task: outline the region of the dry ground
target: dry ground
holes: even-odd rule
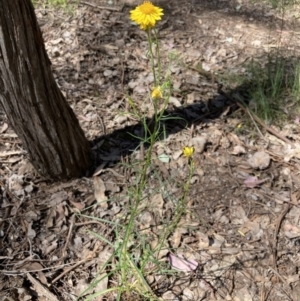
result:
[[[281,127],[271,126],[275,133],[251,120],[227,93],[220,93],[220,80],[224,91],[231,89],[230,95],[240,95],[241,91],[228,80],[229,76],[247,73],[245,66],[253,58],[264,64],[271,49],[281,49],[296,56],[299,50],[299,22],[292,12],[281,14],[262,2],[238,1],[160,1],[166,13],[158,28],[164,67],[173,58],[170,69],[174,92],[170,100],[169,114],[180,119],[165,122],[166,134],[154,147],[153,167],[149,172],[149,184],[135,225],[153,239],[161,227],[171,220],[189,171],[186,160],[180,155],[183,145],[194,144],[196,148],[196,168],[188,198],[187,211],[178,228],[166,241],[167,250],[159,259],[167,263],[167,253],[171,251],[199,264],[198,269],[192,272],[175,272],[171,275],[149,275],[147,279],[155,295],[165,300],[231,300],[235,301],[300,300],[299,271],[300,224],[299,133],[298,112],[294,111]],[[87,230],[93,231],[113,242],[115,238],[115,227],[99,221],[93,221],[79,214],[89,215],[121,224],[126,223],[125,213],[129,206],[128,188],[135,182],[138,170],[130,165],[144,155],[128,132],[138,136],[142,133],[141,124],[131,116],[126,95],[130,94],[141,111],[151,118],[153,114],[152,106],[144,101],[153,81],[146,53],[146,34],[128,21],[130,6],[119,3],[115,7],[95,0],[85,1],[71,12],[48,8],[37,7],[36,13],[41,26],[56,80],[77,115],[99,161],[98,176],[73,180],[66,183],[48,183],[35,173],[20,142],[1,111],[0,182],[1,186],[0,213],[0,300],[73,300],[88,286],[112,251],[108,245],[91,235]],[[100,290],[114,285],[113,278],[107,283],[102,283],[96,289]],[[94,202],[102,196],[103,188],[108,201],[100,203]],[[170,159],[166,164],[159,159],[161,154]],[[114,300],[115,296],[112,292],[103,300]],[[139,300],[134,294],[123,299]]]

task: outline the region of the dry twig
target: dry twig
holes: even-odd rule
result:
[[[58,300],[55,295],[50,292],[46,287],[37,280],[29,273],[27,273],[27,277],[28,279],[32,284],[34,289],[40,297],[46,297],[48,300],[53,301],[58,301]]]

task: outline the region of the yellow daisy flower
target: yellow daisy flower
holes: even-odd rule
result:
[[[161,87],[157,86],[159,87],[154,87],[153,91],[152,89],[151,97],[154,99],[162,98],[163,97],[161,89]]]
[[[194,152],[194,150],[195,150],[193,146],[192,147],[186,146],[183,148],[183,155],[184,157],[191,158],[193,156]]]
[[[138,6],[133,10],[130,11],[130,19],[138,24],[142,30],[146,30],[150,29],[154,27],[157,21],[161,20],[161,16],[163,15],[163,9],[153,5],[150,1],[145,1],[144,3]]]

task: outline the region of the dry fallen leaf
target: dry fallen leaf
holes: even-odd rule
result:
[[[250,292],[247,287],[244,287],[242,288],[238,291],[236,295],[233,299],[233,301],[253,301],[253,298],[251,294],[250,293]]]
[[[51,207],[56,206],[61,204],[68,199],[68,195],[66,191],[62,190],[61,191],[54,193],[51,195],[51,200],[50,198],[49,204]]]
[[[250,230],[251,233],[246,237],[251,238],[249,237],[256,239],[260,239],[263,234],[263,232],[261,228],[259,223],[255,222],[248,220],[250,221],[246,221],[238,232],[243,235],[247,234]]]
[[[254,153],[248,160],[248,162],[251,166],[253,168],[262,170],[268,167],[270,163],[270,158],[269,154],[263,151],[261,151]]]
[[[56,208],[56,220],[55,218],[56,224],[60,221],[65,219],[66,215],[67,215],[65,211],[64,205],[65,204],[61,203],[57,205]]]
[[[172,267],[179,270],[187,272],[189,272],[197,269],[198,265],[197,261],[193,260],[187,260],[181,255],[175,256],[174,254],[170,253],[169,256],[169,261]]]
[[[262,183],[266,182],[267,179],[259,180],[258,179],[256,176],[249,176],[243,181],[244,185],[248,188],[254,188]]]
[[[32,226],[33,222],[29,222],[31,223],[28,223],[27,228],[27,237],[32,240],[36,237],[36,231],[32,229]]]
[[[175,248],[179,247],[181,242],[181,238],[182,234],[187,232],[187,230],[178,228],[175,229],[177,230],[175,230],[171,239],[171,245],[174,249]]]
[[[82,202],[78,202],[72,201],[70,198],[69,202],[76,208],[74,209],[80,212],[85,208],[85,204],[81,203]]]
[[[19,191],[22,190],[24,181],[23,176],[24,175],[18,175],[14,174],[9,177],[8,182],[9,189],[13,192]]]
[[[100,177],[95,176],[93,177],[94,185],[94,194],[97,202],[103,209],[107,209],[108,206],[107,201],[107,197],[105,194],[106,189],[105,185],[103,181]]]
[[[208,272],[211,275],[215,275],[213,276],[219,277],[223,274],[236,262],[237,258],[236,254],[232,255],[227,255],[223,257],[221,261],[216,261],[214,260],[210,263],[212,263],[209,267],[205,267],[204,270],[204,272]]]
[[[209,238],[207,234],[197,231],[196,234],[195,234],[198,240],[198,246],[200,250],[204,249],[208,247],[209,247]]]
[[[300,157],[300,144],[298,143],[296,143],[294,149],[291,145],[287,144],[284,150],[284,161],[287,162],[288,162],[294,157],[299,159]]]
[[[245,223],[244,222],[248,221],[248,218],[246,213],[243,207],[241,206],[235,206],[235,207],[231,209],[231,223],[236,225],[240,225]]]
[[[236,145],[236,147],[235,145],[231,153],[231,154],[236,155],[245,154],[246,152],[245,148],[244,147],[240,145]]]
[[[150,227],[150,226],[154,224],[154,220],[153,215],[150,211],[146,210],[145,210],[139,214],[138,218],[139,222],[139,226],[140,230],[143,234],[147,233],[151,230]]]
[[[289,223],[285,223],[287,224],[284,224],[283,228],[284,232],[284,234],[286,237],[292,239],[290,238],[295,238],[300,236],[300,228],[296,226]]]
[[[28,263],[22,267],[24,268],[22,269],[26,269],[24,270],[29,271],[38,272],[38,278],[44,285],[48,286],[48,282],[44,273],[43,272],[43,267],[40,263],[36,262],[30,262],[32,263]]]
[[[164,201],[162,195],[159,193],[152,196],[151,195],[150,203],[152,208],[154,208],[154,211],[158,213],[160,217],[163,217],[163,211]]]

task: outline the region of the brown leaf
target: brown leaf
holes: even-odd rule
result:
[[[105,194],[106,188],[104,183],[100,177],[93,176],[94,186],[94,191],[95,197],[97,202],[102,208],[107,209],[108,205],[107,202],[107,198]]]
[[[81,211],[85,208],[85,205],[83,203],[79,202],[72,201],[70,198],[69,202],[80,212]]]
[[[33,262],[25,265],[24,268],[25,269],[28,271],[38,271],[38,278],[44,285],[48,286],[48,283],[45,274],[41,271],[43,270],[43,266],[39,263],[37,262]]]

